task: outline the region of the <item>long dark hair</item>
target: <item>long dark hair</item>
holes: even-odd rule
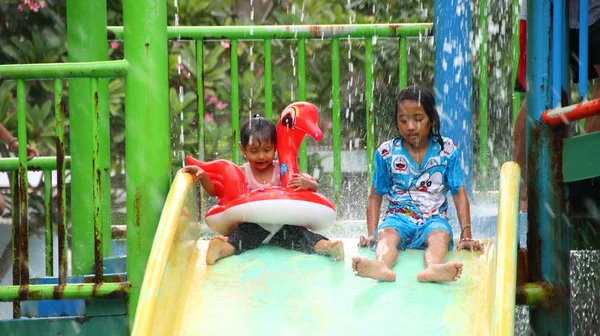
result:
[[[407,100],[417,102],[424,110],[429,119],[431,126],[429,133],[430,137],[433,137],[440,145],[442,150],[444,146],[444,142],[440,134],[440,119],[438,111],[437,111],[435,99],[433,91],[419,85],[413,85],[402,90],[397,94],[396,101],[396,105],[394,118],[397,128],[398,111],[402,103]]]
[[[252,143],[256,142],[260,144],[264,142],[270,142],[274,146],[276,146],[276,127],[273,121],[267,119],[262,117],[258,114],[250,119],[241,127],[240,132],[240,140],[242,147],[246,148],[247,145],[252,142]]]

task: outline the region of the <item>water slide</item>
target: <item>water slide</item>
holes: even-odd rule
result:
[[[178,173],[174,180],[164,207],[145,275],[132,333],[136,335],[387,335],[393,330],[399,335],[513,335],[514,325],[516,277],[519,167],[510,161],[502,166],[497,235],[485,240],[485,252],[452,251],[448,259],[464,262],[463,276],[456,282],[439,284],[417,282],[416,275],[423,267],[423,251],[411,250],[400,253],[394,269],[399,275],[395,283],[383,283],[355,276],[351,269],[351,258],[357,255],[374,257],[373,251],[356,248],[357,239],[344,239],[346,258],[342,263],[317,255],[309,255],[268,246],[221,260],[214,266],[207,266],[204,261],[208,241],[199,239],[199,230],[195,213],[194,181],[189,174]]]

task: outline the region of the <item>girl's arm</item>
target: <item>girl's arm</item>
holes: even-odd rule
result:
[[[376,229],[378,225],[380,215],[380,211],[383,198],[383,195],[378,194],[372,185],[370,193],[367,200],[367,227],[369,236],[373,236]]]
[[[370,194],[367,200],[367,227],[368,233],[367,237],[361,236],[359,240],[358,247],[370,247],[375,244],[374,235],[375,231],[378,225],[383,195],[377,194],[375,189],[372,185]]]
[[[472,240],[471,226],[470,205],[468,197],[464,186],[461,186],[458,193],[453,196],[458,218],[461,228],[460,240],[457,248],[458,250],[465,249],[473,251],[479,250],[483,251],[483,247],[478,240]]]
[[[196,180],[200,182],[204,190],[212,197],[216,197],[217,195],[215,186],[206,173],[206,172],[199,167],[194,165],[190,165],[182,168],[182,172],[186,172],[192,174]]]
[[[457,213],[457,215],[461,228],[461,238],[472,238],[471,231],[471,226],[470,205],[466,190],[464,186],[460,186],[457,194],[452,196],[453,198]]]

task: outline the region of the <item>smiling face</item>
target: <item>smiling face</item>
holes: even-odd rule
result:
[[[269,167],[273,162],[275,155],[275,148],[274,144],[270,141],[251,141],[246,147],[240,146],[242,152],[246,157],[250,165],[257,171],[261,171]]]
[[[396,122],[402,138],[413,147],[419,148],[428,144],[429,134],[432,126],[429,118],[426,113],[424,108],[416,101],[408,100],[404,100],[398,107]]]

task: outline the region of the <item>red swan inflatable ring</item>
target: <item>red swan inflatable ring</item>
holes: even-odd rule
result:
[[[220,234],[225,235],[231,233],[241,222],[252,222],[275,229],[283,224],[302,226],[314,231],[321,231],[328,228],[335,222],[336,212],[334,205],[325,197],[318,193],[306,190],[296,191],[286,186],[294,173],[299,173],[297,156],[298,150],[305,136],[308,135],[318,141],[322,138],[322,132],[318,126],[318,110],[313,104],[305,102],[291,103],[282,113],[277,124],[277,143],[276,147],[281,168],[282,187],[269,187],[248,192],[243,173],[239,167],[231,161],[223,160],[217,160],[209,162],[202,162],[188,155],[185,162],[189,165],[196,165],[203,169],[215,185],[218,199],[218,203],[207,212],[205,217],[208,227]]]

